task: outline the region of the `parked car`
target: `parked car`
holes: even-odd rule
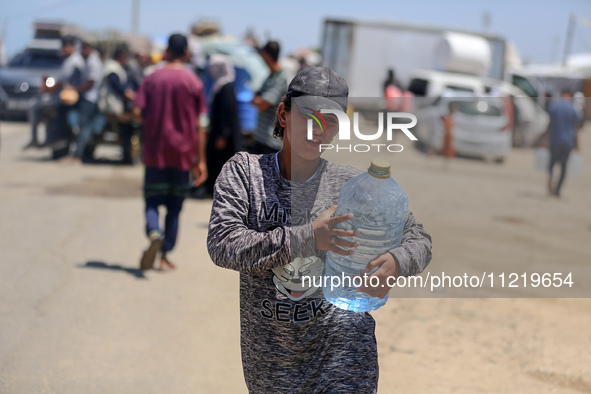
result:
[[[56,78],[55,77],[59,70],[63,61],[59,47],[59,40],[56,40],[57,48],[37,47],[30,47],[26,49],[12,58],[7,67],[0,69],[0,115],[6,115],[23,117],[27,115],[29,110],[39,95],[44,76]]]
[[[518,87],[508,82],[463,74],[438,71],[434,70],[416,70],[411,75],[409,90],[415,97],[415,108],[431,106],[436,99],[446,92],[450,94],[463,95],[469,97],[474,95],[483,97],[493,95],[510,97],[515,117],[515,130],[519,133],[517,146],[531,146],[536,144],[541,136],[547,129],[549,122],[549,116],[541,106],[531,97]]]
[[[415,128],[419,142],[425,149],[438,151],[442,149],[444,132],[442,117],[449,113],[450,104],[454,106],[456,110],[453,116],[453,144],[456,152],[465,156],[492,157],[497,163],[502,163],[512,148],[513,119],[509,98],[505,97],[484,96],[448,90],[429,105],[425,106],[417,111],[418,122]]]

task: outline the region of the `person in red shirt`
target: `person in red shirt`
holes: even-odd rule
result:
[[[137,118],[143,118],[144,136],[142,158],[145,168],[144,191],[146,223],[146,231],[150,244],[142,256],[140,267],[144,269],[152,269],[158,252],[161,252],[160,269],[165,270],[177,267],[168,257],[176,242],[180,213],[184,199],[190,188],[190,173],[193,168],[196,175],[195,186],[202,184],[207,178],[205,159],[205,133],[199,127],[199,118],[207,112],[203,85],[198,76],[184,65],[189,56],[187,39],[184,35],[174,34],[170,36],[166,53],[166,64],[145,78],[139,88],[135,101],[136,106],[134,112]],[[167,211],[165,220],[164,231],[160,230],[158,209],[159,205],[164,205]]]

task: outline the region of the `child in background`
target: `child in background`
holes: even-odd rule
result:
[[[453,116],[456,111],[455,103],[449,103],[449,111],[447,115],[442,116],[442,121],[444,130],[443,143],[441,154],[445,157],[444,164],[444,168],[448,167],[450,159],[456,156],[455,151],[453,147],[453,129],[454,127]]]

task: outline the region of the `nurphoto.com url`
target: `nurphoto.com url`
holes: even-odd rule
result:
[[[380,281],[379,277],[371,275],[349,276],[342,272],[341,276],[335,275],[329,275],[318,277],[302,276],[302,286],[331,288],[331,291],[341,287],[352,288],[386,287],[417,288],[427,288],[431,291],[442,288],[480,288],[484,286],[490,288],[498,287],[505,288],[533,288],[542,287],[547,288],[572,287],[574,283],[572,273],[501,273],[497,274],[485,272],[480,276],[464,274],[451,276],[444,273],[432,275],[429,271],[426,276],[411,276],[407,277],[401,276],[397,277],[391,276],[386,277],[385,283]]]

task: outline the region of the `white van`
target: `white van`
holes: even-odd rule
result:
[[[415,108],[418,112],[431,105],[446,92],[453,92],[458,95],[465,94],[469,97],[473,96],[505,96],[510,98],[514,107],[515,127],[519,132],[521,146],[531,146],[536,143],[547,128],[549,123],[549,116],[539,104],[518,87],[507,82],[460,73],[446,72],[431,70],[416,70],[410,77],[409,90],[415,97]]]
[[[430,104],[416,111],[418,122],[414,129],[418,140],[427,151],[440,151],[443,146],[444,133],[443,118],[450,112],[450,105],[455,108],[453,119],[453,147],[458,154],[481,157],[491,157],[498,163],[502,163],[511,150],[512,146],[513,118],[510,102],[507,97],[478,95],[471,93],[446,90]]]

